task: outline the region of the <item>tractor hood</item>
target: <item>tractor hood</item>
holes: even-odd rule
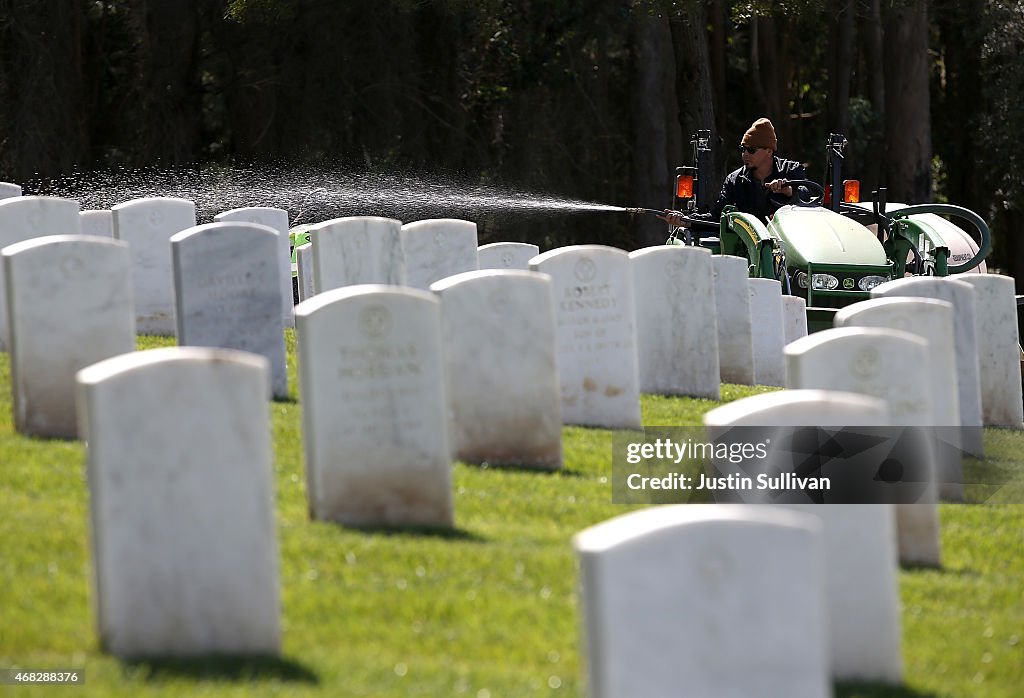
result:
[[[777,211],[768,226],[770,232],[785,243],[788,266],[805,266],[809,264],[837,264],[887,266],[887,260],[882,245],[868,228],[827,208],[800,206],[784,206]]]

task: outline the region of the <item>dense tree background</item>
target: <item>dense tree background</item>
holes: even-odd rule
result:
[[[842,131],[849,141],[846,173],[861,178],[863,192],[885,185],[891,201],[948,201],[974,208],[991,222],[996,240],[995,266],[1024,277],[1024,245],[1016,235],[1024,223],[1024,169],[1015,166],[1024,125],[1024,3],[987,0],[677,0],[379,0],[341,3],[319,0],[0,0],[0,179],[23,184],[80,171],[132,166],[209,168],[226,163],[294,162],[383,172],[426,173],[608,204],[662,208],[670,204],[673,167],[688,162],[690,135],[700,127],[713,130],[716,185],[739,162],[734,146],[751,120],[765,114],[776,124],[782,154],[807,162],[813,178],[822,177],[825,136]],[[666,230],[656,219],[601,213],[481,221],[485,237],[534,241],[544,246],[598,241],[630,249],[660,242]]]

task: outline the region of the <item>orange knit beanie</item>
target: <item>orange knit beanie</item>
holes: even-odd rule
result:
[[[753,146],[771,149],[774,152],[777,148],[777,140],[774,128],[770,120],[766,118],[758,118],[745,133],[741,141],[741,145],[748,146]]]

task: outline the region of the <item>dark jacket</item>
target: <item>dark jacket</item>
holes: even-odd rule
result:
[[[731,173],[726,177],[717,201],[710,210],[710,220],[716,222],[720,219],[723,208],[727,205],[734,205],[739,211],[754,214],[767,224],[767,216],[789,201],[789,197],[779,194],[769,194],[763,184],[781,178],[789,180],[799,180],[808,178],[801,163],[773,155],[773,170],[764,181],[757,181],[744,166]],[[769,206],[770,201],[775,203]]]

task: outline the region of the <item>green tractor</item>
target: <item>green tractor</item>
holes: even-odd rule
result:
[[[825,187],[810,180],[789,181],[794,193],[790,201],[777,209],[766,225],[755,216],[726,207],[717,223],[691,218],[689,228],[673,229],[667,243],[707,246],[714,253],[746,257],[750,277],[779,279],[784,293],[806,299],[809,333],[830,327],[836,310],[869,297],[872,288],[887,281],[912,275],[944,276],[974,270],[985,271],[983,261],[991,249],[990,229],[978,215],[965,208],[948,204],[886,205],[884,188],[873,193],[872,204],[859,203],[859,182],[842,179],[843,149],[847,142],[841,134],[830,134],[827,144]],[[710,170],[710,131],[698,131],[692,141],[695,166],[678,168],[672,209],[691,212],[706,211],[712,202],[707,174]],[[975,229],[976,239],[943,217],[961,218]]]
[[[297,248],[311,241],[310,230],[314,225],[309,224],[305,224],[293,227],[289,231],[289,237],[293,298],[293,302],[296,306],[299,301],[298,283]]]

